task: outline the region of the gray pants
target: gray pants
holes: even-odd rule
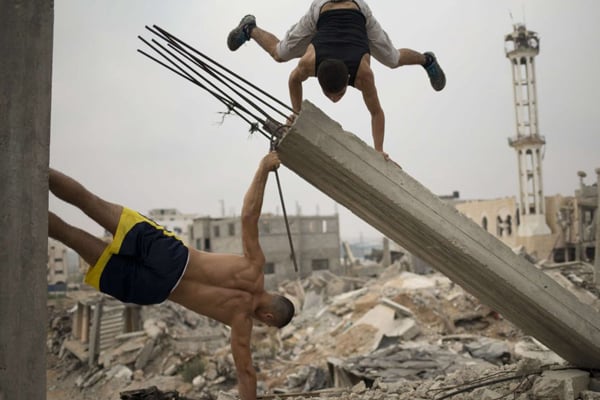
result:
[[[288,30],[284,37],[277,45],[277,53],[280,58],[285,61],[302,57],[316,32],[317,28],[317,24],[322,6],[332,0],[314,0],[311,5],[307,13],[295,24]],[[397,67],[399,60],[399,51],[393,44],[388,35],[374,17],[369,7],[364,0],[354,0],[361,12],[366,17],[366,26],[371,54],[376,59],[383,64],[391,68]]]

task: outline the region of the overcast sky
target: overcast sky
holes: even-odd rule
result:
[[[280,36],[307,11],[310,1],[172,0],[55,0],[51,166],[71,175],[100,196],[143,212],[156,208],[176,208],[183,212],[221,217],[223,204],[227,215],[240,214],[242,199],[260,158],[266,153],[268,143],[262,136],[250,136],[244,122],[232,116],[220,125],[222,106],[213,97],[139,54],[136,50],[144,47],[137,35],[149,37],[143,26],[157,24],[255,83],[276,97],[288,102],[287,78],[297,61],[277,64],[252,41],[233,53],[226,48],[226,36],[244,14],[254,13],[260,26]],[[545,195],[572,195],[577,186],[577,170],[588,172],[588,183],[595,181],[594,169],[600,166],[600,53],[600,0],[451,0],[407,1],[371,0],[370,7],[397,46],[435,52],[448,77],[446,90],[434,93],[421,67],[408,67],[392,70],[372,61],[381,102],[386,114],[385,150],[410,174],[436,194],[448,194],[457,189],[465,199],[487,199],[516,196],[518,180],[515,150],[509,147],[507,138],[516,135],[510,64],[504,53],[504,36],[512,31],[512,22],[524,22],[541,36],[541,53],[536,59],[538,84],[540,132],[547,140],[544,163]],[[295,214],[299,204],[303,215],[340,213],[342,239],[378,237],[378,232],[282,166],[280,175],[288,213]],[[305,82],[305,97],[371,145],[370,118],[358,91],[351,88],[339,104],[330,103],[320,92],[315,78]],[[49,207],[70,222],[99,235],[103,231],[78,211],[51,197]],[[281,212],[274,178],[267,185],[263,212]]]

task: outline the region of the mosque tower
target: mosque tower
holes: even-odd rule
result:
[[[535,58],[539,53],[539,39],[537,33],[527,30],[525,24],[515,24],[513,32],[505,36],[505,47],[506,55],[512,66],[513,83],[517,133],[515,137],[509,138],[509,145],[517,151],[519,180],[518,217],[519,225],[517,235],[525,237],[550,234],[550,230],[546,223],[542,165],[545,138],[539,134],[538,113],[538,108],[535,69]]]

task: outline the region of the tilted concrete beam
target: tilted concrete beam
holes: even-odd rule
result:
[[[476,297],[483,303],[495,309],[526,333],[535,337],[566,360],[580,367],[600,368],[600,316],[592,307],[581,303],[573,295],[551,278],[451,206],[445,203],[392,162],[386,162],[380,154],[354,135],[348,132],[309,102],[305,101],[301,112],[293,125],[279,144],[278,151],[283,164],[384,234],[433,266]]]

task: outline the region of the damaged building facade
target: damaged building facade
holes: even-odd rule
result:
[[[340,247],[339,218],[337,214],[326,216],[289,216],[289,225],[297,263],[299,277],[304,278],[315,272],[324,271],[329,271],[335,274],[344,273],[340,258]],[[259,221],[259,229],[260,243],[266,258],[265,270],[265,288],[274,289],[282,281],[296,277],[286,226],[285,217],[271,214],[262,214]],[[241,221],[240,217],[222,218],[216,218],[204,217],[195,219],[191,228],[191,245],[200,250],[219,253],[243,254],[241,235]]]
[[[513,248],[523,247],[523,249],[537,258],[555,262],[585,261],[590,262],[595,259],[596,227],[598,215],[598,182],[600,182],[600,174],[597,182],[589,185],[584,182],[583,175],[580,171],[580,188],[576,190],[573,196],[566,196],[558,195],[545,197],[545,221],[550,230],[549,234],[530,236],[520,236],[518,229],[522,222],[520,218],[518,204],[514,197],[488,200],[455,200],[455,207],[461,212],[509,246]]]
[[[47,272],[48,292],[61,291],[65,291],[67,288],[68,270],[67,259],[67,247],[60,242],[49,238],[48,241],[48,251]]]

